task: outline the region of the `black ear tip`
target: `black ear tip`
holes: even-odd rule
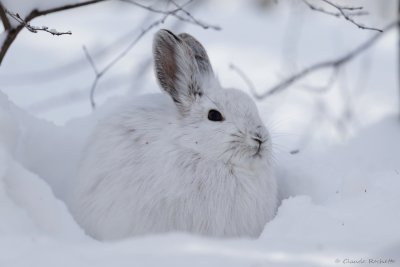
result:
[[[177,41],[179,42],[181,41],[179,37],[177,37],[174,33],[169,30],[165,29],[160,29],[162,30],[159,30],[158,34],[166,34],[172,37]]]
[[[171,35],[174,35],[170,30],[166,29],[162,29],[159,31],[163,31],[166,32]]]

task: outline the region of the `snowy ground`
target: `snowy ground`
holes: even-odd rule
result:
[[[326,94],[311,94],[304,89],[304,85],[324,84],[328,73],[320,73],[281,94],[258,103],[264,121],[271,129],[275,145],[276,168],[280,183],[282,203],[274,220],[268,223],[259,239],[222,240],[210,239],[178,233],[129,239],[111,243],[102,243],[87,237],[74,221],[63,202],[69,179],[73,174],[87,135],[97,119],[119,100],[117,96],[158,91],[150,68],[139,82],[129,79],[137,70],[137,64],[149,57],[152,34],[145,36],[124,60],[104,78],[99,85],[97,99],[103,105],[92,115],[87,95],[93,74],[81,51],[84,43],[94,54],[121,38],[123,45],[117,46],[105,56],[96,58],[99,65],[105,64],[139,32],[135,26],[147,13],[133,8],[123,8],[119,5],[102,4],[38,19],[31,24],[52,26],[60,30],[71,30],[74,35],[57,38],[43,34],[21,33],[0,69],[0,188],[0,266],[261,266],[340,266],[344,264],[359,265],[400,266],[400,123],[396,114],[398,102],[395,61],[396,36],[394,32],[388,34],[364,56],[357,59],[342,71],[335,86]],[[241,1],[213,1],[195,10],[194,14],[207,22],[220,25],[224,30],[217,32],[187,25],[179,30],[191,33],[203,42],[223,85],[246,89],[245,83],[227,66],[232,62],[245,71],[261,91],[293,72],[312,63],[340,55],[368,38],[374,33],[359,30],[346,22],[309,11],[300,4],[280,3],[276,10],[263,12]],[[372,14],[366,22],[380,27],[391,21],[391,13],[384,13],[384,18]],[[369,259],[389,261],[385,263],[373,262]],[[379,14],[379,9],[370,9],[373,14]],[[172,27],[172,20],[162,27]],[[374,8],[370,1],[367,6]]]

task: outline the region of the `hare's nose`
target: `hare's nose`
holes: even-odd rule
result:
[[[259,146],[261,146],[263,142],[263,140],[262,140],[258,137],[252,137],[252,141],[253,140],[258,143]]]

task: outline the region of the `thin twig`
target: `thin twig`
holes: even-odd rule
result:
[[[165,14],[169,14],[176,18],[176,19],[196,25],[201,27],[204,29],[208,29],[221,30],[221,27],[217,25],[205,24],[207,23],[202,22],[197,19],[189,12],[185,9],[183,8],[193,2],[194,0],[187,1],[187,2],[182,5],[178,5],[175,1],[171,0],[167,1],[175,5],[175,9],[169,10],[163,10],[157,9],[153,7],[144,5],[135,1],[131,0],[120,0],[120,1],[134,5],[152,12],[167,15]],[[187,17],[184,17],[178,14],[179,10],[180,11]]]
[[[95,75],[99,75],[99,71],[97,69],[97,67],[96,67],[94,62],[86,47],[87,46],[83,46],[83,48],[85,55],[89,62],[95,74]]]
[[[131,4],[147,10],[154,13],[165,14],[178,11],[175,9],[176,10],[171,10],[169,11],[157,9],[151,6],[147,6],[137,2],[133,0],[119,0],[119,1]],[[183,4],[181,7],[184,7],[193,2],[195,0],[190,0]],[[168,1],[171,2],[170,0]]]
[[[363,8],[364,7],[352,7],[340,6],[328,0],[320,0],[322,1],[335,8],[336,8],[345,19],[350,22],[356,26],[361,29],[368,30],[372,30],[380,32],[383,30],[375,28],[366,26],[361,24],[357,22],[346,13],[346,10],[350,10],[351,11],[355,10],[359,10]]]
[[[338,12],[334,12],[328,11],[320,7],[315,6],[307,1],[308,0],[303,0],[303,4],[304,2],[311,10],[319,12],[332,16],[336,17],[340,17],[342,15]]]
[[[183,6],[179,6],[174,0],[170,0],[170,2],[174,4],[177,8],[180,12],[181,11],[188,17],[193,21],[193,24],[201,26],[202,28],[207,29],[211,28],[215,30],[221,30],[221,27],[213,25],[207,24],[204,23],[195,18],[191,13],[184,9],[183,10]]]
[[[49,27],[45,26],[37,27],[39,26],[33,26],[28,22],[27,22],[23,19],[21,17],[18,13],[14,13],[6,9],[4,9],[5,13],[7,14],[15,20],[20,24],[22,25],[31,32],[36,33],[39,31],[42,31],[50,33],[50,34],[58,36],[63,35],[70,35],[72,34],[71,31],[63,32],[58,32],[57,30],[53,29],[49,29]]]
[[[84,46],[83,45],[83,50],[85,54],[85,55],[89,62],[95,75],[95,78],[92,84],[90,92],[90,100],[92,108],[94,109],[96,104],[95,105],[94,98],[94,92],[97,85],[99,79],[102,75],[98,70],[93,60],[86,47]]]
[[[329,0],[320,0],[338,11],[336,12],[328,11],[321,7],[318,7],[312,4],[306,0],[302,0],[302,2],[308,6],[311,10],[323,13],[331,16],[338,17],[342,17],[354,25],[361,29],[366,30],[371,30],[375,31],[382,32],[382,30],[377,28],[371,27],[369,27],[357,22],[353,19],[353,17],[358,16],[360,16],[368,14],[368,12],[361,10],[364,8],[361,6],[346,6],[340,5]]]
[[[398,21],[391,23],[386,27],[384,28],[382,32],[376,34],[365,42],[360,45],[346,54],[336,59],[321,62],[304,69],[279,83],[268,90],[262,94],[256,93],[253,94],[255,98],[260,100],[280,92],[286,89],[293,84],[297,82],[307,76],[317,71],[324,69],[330,68],[337,69],[346,63],[350,61],[368,49],[390,30],[398,25]]]

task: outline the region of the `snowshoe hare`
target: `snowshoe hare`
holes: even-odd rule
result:
[[[205,49],[194,37],[185,33],[176,35],[167,30],[159,30],[155,36],[153,46],[156,77],[164,93],[142,96],[118,108],[97,125],[86,147],[69,203],[74,217],[87,233],[95,238],[105,240],[152,233],[179,231],[218,237],[258,237],[264,226],[274,215],[277,203],[277,186],[271,164],[271,141],[269,133],[260,118],[255,104],[248,95],[238,90],[222,88],[215,76]]]

